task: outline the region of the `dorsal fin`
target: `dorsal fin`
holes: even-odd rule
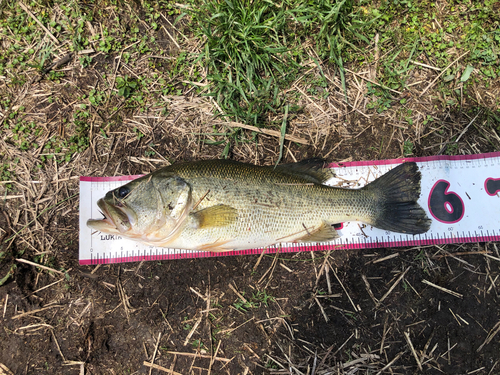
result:
[[[302,178],[310,182],[320,184],[335,176],[335,174],[332,169],[326,168],[327,164],[324,159],[316,158],[311,158],[295,163],[291,163],[281,164],[273,168],[282,173]]]

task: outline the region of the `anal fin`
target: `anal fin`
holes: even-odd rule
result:
[[[337,230],[330,224],[324,221],[320,226],[311,230],[307,230],[307,234],[295,240],[295,242],[324,242],[331,241],[339,237]]]

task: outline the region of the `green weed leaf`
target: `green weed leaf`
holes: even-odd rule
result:
[[[461,82],[466,82],[470,77],[470,76],[474,69],[474,67],[470,65],[468,65],[464,71],[460,79]]]

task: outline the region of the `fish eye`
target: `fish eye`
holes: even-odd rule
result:
[[[117,192],[118,197],[123,198],[124,198],[130,193],[130,189],[127,186],[123,186],[119,188]]]

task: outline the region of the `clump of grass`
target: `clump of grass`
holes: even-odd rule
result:
[[[11,163],[4,162],[6,163],[0,163],[0,181],[5,181],[3,182],[15,180],[14,179],[15,177],[15,173],[12,168]],[[4,183],[4,188],[8,191],[12,190],[14,186],[10,183]]]
[[[346,87],[344,71],[344,61],[345,45],[353,46],[353,41],[357,40],[369,43],[368,39],[359,32],[361,28],[367,27],[374,19],[370,20],[363,20],[352,12],[354,9],[352,0],[333,1],[327,0],[306,1],[300,0],[290,1],[290,13],[296,21],[302,25],[306,34],[313,35],[316,43],[315,48],[320,58],[325,59],[337,66],[344,92],[346,92]],[[348,38],[344,37],[347,33],[350,37]]]
[[[315,1],[293,0],[277,2],[244,0],[229,0],[225,1],[205,0],[191,11],[197,35],[205,40],[203,51],[197,59],[207,70],[211,89],[209,95],[213,96],[225,113],[239,121],[262,127],[267,113],[282,113],[288,99],[283,95],[283,90],[298,77],[304,52],[301,46],[304,41],[315,35],[316,49],[320,58],[327,58],[336,63],[343,79],[343,68],[342,52],[343,44],[342,31],[348,27],[352,9],[352,1],[335,1],[321,0]]]
[[[270,302],[274,302],[275,301],[274,297],[270,295],[264,290],[262,291],[253,292],[251,298],[246,299],[243,297],[245,294],[245,292],[241,291],[241,295],[243,298],[239,298],[233,305],[236,309],[245,312],[249,309],[254,308],[252,309],[258,308],[264,304],[267,308]]]
[[[198,28],[197,33],[206,39],[203,52],[198,59],[206,67],[211,85],[211,91],[209,95],[214,96],[223,110],[238,121],[258,125],[263,122],[262,117],[266,110],[280,108],[281,102],[278,96],[278,90],[281,85],[298,70],[298,64],[290,58],[289,49],[283,41],[287,22],[283,4],[263,1],[239,0],[220,1],[205,1],[199,9],[193,13],[193,19]]]

